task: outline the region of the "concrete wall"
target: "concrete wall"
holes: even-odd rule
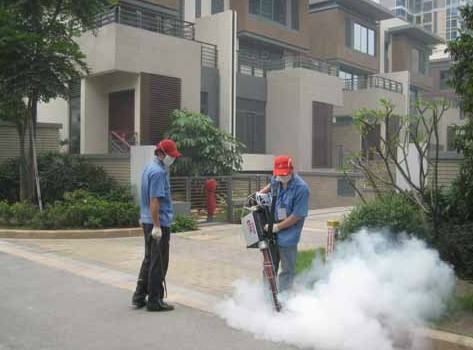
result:
[[[60,132],[60,136],[61,140],[69,139],[69,105],[67,101],[61,98],[56,98],[47,103],[40,102],[37,106],[38,109],[37,112],[38,113],[37,118],[38,122],[45,123],[53,123],[62,125]]]
[[[342,105],[342,80],[336,77],[313,71],[299,68],[268,72],[267,85],[266,127],[267,153],[272,154],[288,153],[292,156],[298,169],[302,171],[310,170],[312,161],[312,102],[316,101],[334,105]]]
[[[180,78],[182,82],[181,101],[182,108],[195,111],[200,110],[201,64],[201,44],[197,42],[119,24],[112,23],[98,29],[96,37],[88,31],[78,40],[82,50],[87,56],[87,61],[92,70],[92,75],[105,73],[113,71],[120,71],[138,74],[142,72],[157,74]]]
[[[375,30],[377,36],[378,34],[378,27],[365,18],[355,15],[352,13],[338,9],[334,9],[321,12],[309,13],[309,23],[311,50],[312,55],[326,61],[335,61],[346,62],[351,66],[374,73],[378,72],[379,62],[379,42],[377,43],[376,52],[376,56],[370,56],[352,49],[346,45],[345,20],[348,18],[368,28]],[[330,35],[323,35],[323,33],[330,33]]]
[[[82,80],[81,99],[81,153],[88,154],[94,154],[108,153],[109,111],[109,94],[116,91],[131,90],[135,90],[135,130],[139,131],[140,114],[139,95],[139,74],[116,72],[102,75],[87,77]]]
[[[249,33],[265,38],[273,39],[284,44],[288,44],[299,50],[305,51],[309,49],[308,26],[308,18],[309,12],[308,8],[309,0],[299,0],[299,30],[293,30],[279,23],[267,20],[261,17],[249,13],[249,0],[230,0],[230,7],[238,13],[238,32]]]
[[[218,63],[217,67],[219,71],[219,129],[233,134],[235,130],[235,111],[236,69],[236,25],[234,17],[236,14],[232,11],[226,11],[221,13],[197,19],[195,26],[195,39],[201,41],[217,45],[218,49]]]
[[[300,172],[299,173],[307,183],[310,189],[309,206],[310,209],[318,209],[345,206],[351,206],[356,204],[361,201],[360,197],[356,194],[352,197],[337,196],[337,188],[338,180],[344,178],[344,173],[333,171],[315,171],[310,173]],[[364,197],[368,199],[374,195],[370,192],[362,191]],[[357,183],[359,188],[363,187],[363,178],[357,178]]]
[[[130,181],[131,191],[135,200],[139,203],[141,195],[140,193],[141,177],[142,172],[145,165],[152,160],[154,153],[155,146],[132,146],[130,152]]]

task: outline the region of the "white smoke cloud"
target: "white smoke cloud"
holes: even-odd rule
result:
[[[413,331],[439,317],[445,310],[445,304],[454,289],[455,277],[452,269],[440,260],[436,251],[427,248],[423,242],[414,238],[405,237],[394,242],[385,234],[362,231],[353,236],[351,241],[338,244],[327,265],[317,260],[310,270],[298,279],[291,295],[282,295],[283,310],[280,314],[273,311],[270,295],[263,290],[262,281],[236,280],[233,296],[218,305],[217,311],[231,327],[252,332],[259,338],[284,342],[305,348],[349,350],[390,350],[398,348],[421,348],[422,342]]]

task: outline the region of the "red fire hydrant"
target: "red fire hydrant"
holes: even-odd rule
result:
[[[207,220],[208,222],[212,222],[216,211],[216,192],[217,184],[216,179],[212,178],[210,178],[205,181],[204,185],[207,203]]]

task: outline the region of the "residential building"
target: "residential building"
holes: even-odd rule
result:
[[[457,37],[462,26],[462,20],[459,8],[464,5],[471,2],[471,0],[380,0],[380,3],[392,11],[394,15],[412,24],[423,27],[425,29],[436,34],[446,40],[451,40]]]
[[[297,168],[314,188],[313,207],[334,206],[352,204],[356,198],[338,167],[349,153],[361,151],[367,154],[371,144],[380,140],[357,134],[353,126],[353,115],[360,107],[377,108],[382,97],[392,100],[399,114],[408,113],[411,99],[420,91],[430,91],[428,58],[432,44],[440,40],[434,34],[399,21],[392,21],[393,15],[385,8],[369,0],[265,0],[209,0],[153,1],[121,0],[97,19],[97,33],[87,32],[78,40],[92,72],[78,83],[69,102],[59,99],[39,108],[40,121],[63,123],[62,137],[69,140],[70,151],[101,159],[110,159],[112,154],[129,151],[130,144],[142,146],[145,153],[161,137],[169,124],[170,113],[177,108],[200,111],[212,117],[219,128],[234,135],[247,145],[243,167],[246,172],[271,171],[274,154],[287,153],[294,157]],[[131,182],[136,185],[141,163],[133,162],[129,165]],[[129,162],[126,157],[120,156],[106,164]]]

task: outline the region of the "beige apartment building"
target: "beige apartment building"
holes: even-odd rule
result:
[[[274,154],[287,153],[293,156],[297,169],[310,183],[314,194],[311,208],[354,204],[357,199],[339,168],[347,154],[368,148],[374,140],[360,137],[353,129],[353,115],[359,107],[376,108],[381,97],[392,100],[400,114],[408,113],[413,96],[432,88],[427,58],[439,38],[428,32],[403,23],[393,22],[393,16],[389,10],[369,0],[212,0],[152,1],[122,0],[97,19],[97,33],[84,33],[79,42],[92,72],[78,83],[70,101],[58,100],[39,107],[40,121],[62,123],[62,137],[69,140],[70,151],[87,155],[99,162],[105,158],[111,173],[115,162],[121,170],[127,161],[131,172],[120,170],[123,181],[136,179],[133,169],[139,167],[128,157],[130,145],[148,147],[161,137],[169,124],[169,114],[176,108],[200,111],[210,116],[221,129],[233,134],[247,145],[243,167],[244,172],[267,172],[271,170]]]

